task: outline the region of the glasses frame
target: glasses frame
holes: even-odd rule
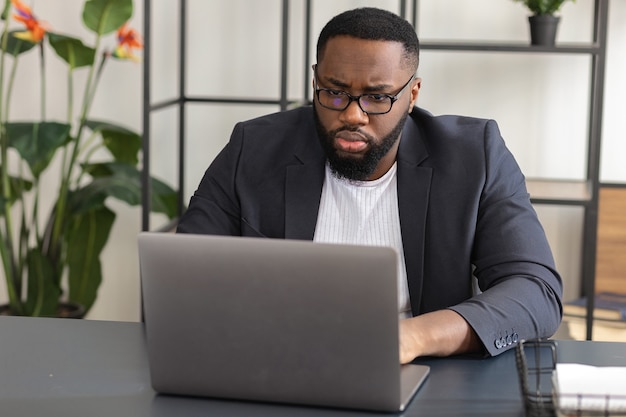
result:
[[[319,104],[326,109],[337,111],[343,111],[347,109],[353,101],[356,101],[362,112],[368,115],[381,115],[389,113],[392,109],[394,104],[404,92],[410,84],[416,77],[414,73],[410,78],[395,95],[385,94],[377,94],[369,93],[356,96],[352,95],[346,91],[326,88],[320,88],[317,77],[317,65],[313,65],[314,77],[314,90]],[[388,110],[384,112],[376,112],[366,111],[363,107],[360,100],[364,97],[368,97],[369,96],[383,96],[391,100],[391,102]],[[328,107],[322,103],[319,96],[321,91],[330,92],[336,95],[344,95],[349,98],[344,108]]]

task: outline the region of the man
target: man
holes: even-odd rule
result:
[[[317,46],[317,63],[313,68],[314,105],[237,124],[227,145],[209,167],[178,227],[179,232],[316,240],[321,242],[370,244],[394,247],[400,255],[399,296],[401,363],[426,355],[444,356],[470,352],[496,355],[514,346],[519,340],[551,336],[561,321],[562,284],[554,264],[545,234],[531,205],[522,173],[503,141],[494,121],[454,116],[436,117],[415,106],[422,80],[415,77],[420,49],[415,31],[407,21],[387,11],[363,7],[337,15],[322,29]],[[476,276],[479,290],[474,288],[472,276]]]

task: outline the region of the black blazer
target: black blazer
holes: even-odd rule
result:
[[[398,203],[412,310],[414,315],[450,307],[463,316],[474,329],[490,354],[495,355],[512,347],[520,340],[551,336],[560,324],[562,287],[544,231],[529,200],[524,177],[504,143],[495,121],[455,116],[433,116],[420,108],[414,108],[404,127],[398,153]],[[209,167],[178,226],[179,232],[313,240],[324,176],[325,156],[318,140],[311,107],[304,107],[236,124],[229,142]],[[473,288],[474,275],[481,290]]]

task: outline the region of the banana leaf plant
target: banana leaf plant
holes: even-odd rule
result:
[[[136,51],[142,47],[140,36],[126,24],[133,14],[133,0],[88,0],[83,3],[82,22],[93,35],[92,43],[84,43],[81,39],[55,31],[37,18],[29,6],[18,0],[5,0],[1,18],[2,29],[0,57],[0,253],[8,297],[7,310],[14,315],[41,316],[58,316],[60,304],[67,302],[80,304],[87,313],[95,301],[103,278],[100,255],[107,243],[116,215],[107,205],[110,197],[136,206],[141,203],[140,155],[141,135],[113,122],[90,118],[90,110],[102,72],[109,61],[137,61]],[[34,120],[12,120],[8,119],[18,62],[25,53],[38,53],[40,62],[41,92],[38,118]],[[46,61],[51,52],[67,66],[67,77],[54,82],[67,83],[67,121],[47,120],[45,87],[51,80],[46,79]],[[152,210],[173,219],[176,213],[176,191],[158,179],[152,177]],[[86,83],[82,87],[82,103],[74,109],[74,75],[76,71],[87,71]],[[45,177],[51,177],[58,186],[54,198],[42,198]],[[108,34],[116,46],[108,50],[103,45]],[[57,0],[60,6],[64,7],[65,0]],[[11,29],[10,25],[20,25],[19,29]]]

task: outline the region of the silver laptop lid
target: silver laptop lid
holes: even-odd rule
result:
[[[155,233],[142,233],[139,237],[140,263],[148,348],[152,382],[156,391],[163,393],[393,411],[402,409],[400,382],[396,269],[396,253],[390,248],[325,244],[303,241]]]

